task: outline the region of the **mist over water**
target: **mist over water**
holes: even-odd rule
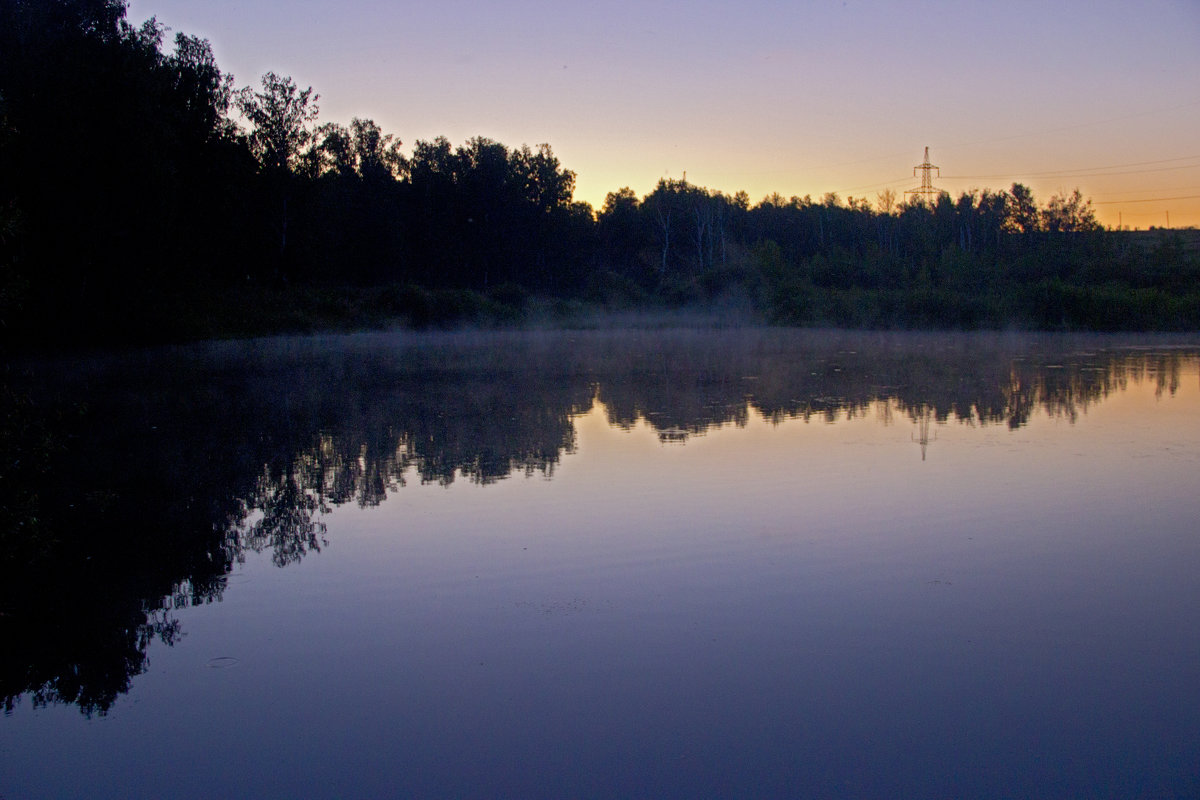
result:
[[[18,365],[6,448],[40,457],[36,493],[4,485],[10,525],[0,591],[5,715],[0,721],[0,794],[15,796],[409,795],[426,796],[1185,796],[1198,791],[1200,644],[1191,633],[1200,596],[1195,475],[1200,456],[1200,348],[1184,339],[756,330],[611,330],[326,337],[215,344],[104,358]]]

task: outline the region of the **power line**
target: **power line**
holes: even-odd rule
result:
[[[1194,155],[1117,164],[1038,172],[1021,172],[986,175],[961,175],[939,176],[946,180],[1002,180],[1051,177],[1093,177],[1116,176],[1166,171],[1173,171],[1200,168],[1200,163],[1152,169],[1114,172],[1096,172],[1100,170],[1111,170],[1126,167],[1169,163],[1200,158],[1200,154]],[[895,179],[857,186],[839,190],[837,194],[843,194],[889,186],[905,182],[909,179],[904,177]],[[914,174],[922,167],[918,166],[914,170]],[[929,165],[933,169],[938,169],[933,165]]]
[[[1140,166],[1152,164],[1166,163],[1200,158],[1200,154],[1193,155],[1146,161],[1136,162],[1130,162],[1114,165],[1079,168],[1078,169],[1098,170],[1128,167],[1133,166]],[[1074,171],[1072,170],[1063,170],[1066,171]]]
[[[905,176],[897,179],[853,187],[841,190],[835,193],[842,194],[847,194],[851,192],[864,190],[893,185],[894,184],[905,183],[909,181],[909,177]]]
[[[1036,173],[1022,173],[1040,176],[1048,176],[1063,173],[1117,169],[1128,167],[1141,166],[1191,160],[1200,158],[1200,153],[1186,156],[1135,162],[1129,162],[1111,165],[1093,166],[1047,171]],[[969,177],[997,177],[995,176],[965,176]]]
[[[1148,169],[1111,172],[1095,172],[1090,170],[1111,168],[1087,168],[1033,173],[1029,172],[1022,172],[987,175],[966,175],[942,176],[948,180],[989,179],[1006,179],[1014,177],[1024,178],[1053,177],[1067,178],[1074,177],[1097,177],[1131,175],[1183,170],[1200,168],[1200,163],[1194,164]]]
[[[1130,200],[1104,201],[1094,201],[1094,205],[1111,204],[1129,204],[1136,203],[1159,202],[1178,200],[1200,199],[1200,195],[1190,195],[1186,196],[1180,196],[1153,198]]]

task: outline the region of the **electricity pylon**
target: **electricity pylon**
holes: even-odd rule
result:
[[[940,178],[940,168],[930,163],[929,156],[929,147],[926,145],[924,162],[914,167],[914,176],[918,175],[916,171],[921,170],[921,184],[918,188],[906,190],[905,195],[916,195],[921,202],[931,206],[940,192],[932,185],[932,171],[937,170]]]

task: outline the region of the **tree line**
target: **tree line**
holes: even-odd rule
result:
[[[1025,185],[902,201],[888,190],[874,198],[748,198],[665,178],[643,198],[627,187],[609,194],[599,210],[574,199],[575,174],[560,163],[549,144],[513,147],[479,136],[457,146],[441,137],[402,149],[401,140],[369,119],[321,123],[317,93],[273,72],[242,88],[217,65],[209,41],[168,30],[154,18],[139,25],[129,22],[123,0],[0,0],[0,323],[9,341],[160,339],[404,321],[412,325],[521,321],[535,305],[563,314],[584,304],[609,308],[681,306],[740,308],[767,322],[881,327],[1196,328],[1200,323],[1200,260],[1169,234],[1146,247],[1100,227],[1090,202],[1077,191],[1053,196],[1042,206]]]

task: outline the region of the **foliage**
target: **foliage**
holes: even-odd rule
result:
[[[262,90],[257,92],[247,86],[238,93],[236,103],[238,110],[252,127],[247,140],[251,152],[264,169],[291,172],[296,165],[302,151],[312,139],[313,133],[310,128],[318,116],[317,96],[310,87],[300,90],[292,79],[269,72],[262,76]]]
[[[575,176],[546,145],[512,147],[480,136],[455,146],[444,138],[416,141],[406,157],[399,139],[369,119],[319,123],[316,92],[270,71],[256,88],[234,89],[234,77],[220,72],[208,41],[177,32],[168,51],[159,22],[129,23],[121,0],[58,0],[49,4],[0,2],[0,251],[0,331],[9,345],[33,346],[90,341],[141,340],[385,323],[383,307],[361,299],[373,292],[393,293],[394,321],[418,325],[473,319],[520,321],[530,296],[568,305],[584,300],[614,307],[748,303],[767,318],[794,325],[1200,328],[1194,298],[1200,294],[1198,251],[1163,234],[1146,240],[1100,229],[1090,202],[1078,191],[1053,196],[1041,207],[1027,186],[939,195],[931,202],[898,202],[894,193],[880,193],[875,208],[864,198],[768,196],[758,203],[679,180],[662,180],[643,198],[627,187],[609,194],[599,212],[574,200]],[[270,296],[288,308],[264,308]]]
[[[1042,213],[1043,229],[1053,233],[1073,233],[1098,231],[1102,228],[1096,220],[1090,199],[1085,200],[1077,188],[1073,193],[1067,196],[1053,195]]]

